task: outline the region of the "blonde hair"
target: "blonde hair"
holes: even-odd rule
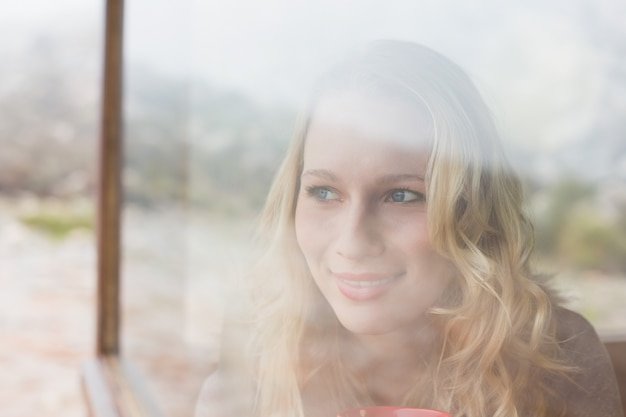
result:
[[[441,331],[439,348],[429,362],[429,373],[405,396],[406,405],[444,409],[456,416],[547,416],[550,402],[550,388],[543,385],[541,376],[548,372],[563,372],[571,369],[560,361],[553,314],[554,296],[531,270],[529,260],[533,244],[533,227],[523,212],[523,189],[506,162],[490,113],[472,82],[458,66],[436,52],[417,44],[380,40],[329,73],[302,112],[294,137],[269,193],[261,221],[263,254],[249,274],[250,318],[253,323],[250,350],[252,376],[256,383],[254,414],[258,416],[304,416],[308,405],[303,393],[313,385],[324,390],[324,399],[336,413],[339,407],[357,406],[366,396],[341,364],[338,345],[340,326],[314,284],[295,239],[294,220],[307,128],[316,98],[328,90],[341,89],[380,93],[417,103],[431,119],[433,139],[427,174],[428,226],[433,247],[457,266],[459,279],[453,290],[429,311],[429,315]]]

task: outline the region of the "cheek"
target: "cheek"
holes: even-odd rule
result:
[[[332,217],[326,212],[320,211],[319,208],[311,207],[306,200],[303,204],[296,207],[294,224],[296,239],[299,247],[309,267],[315,269],[314,266],[321,261],[331,244],[334,227]]]
[[[451,279],[456,273],[456,269],[453,263],[438,252],[433,246],[430,239],[426,222],[424,221],[422,225],[416,230],[411,244],[412,246],[410,250],[416,255],[414,258],[416,262],[428,271],[432,276],[436,276],[438,280],[438,287],[445,288],[447,287]]]
[[[403,228],[400,240],[396,240],[396,244],[405,255],[408,262],[412,264],[420,270],[424,269],[435,275],[441,277],[441,279],[448,278],[453,275],[456,269],[451,262],[434,249],[429,236],[428,229],[425,218],[423,222],[415,223],[409,228]]]
[[[411,213],[412,215],[394,219],[394,221],[388,223],[388,227],[390,239],[394,240],[397,246],[403,248],[405,252],[418,254],[433,250],[429,237],[425,214],[421,213],[417,214]]]
[[[315,231],[315,223],[312,219],[310,214],[299,200],[295,212],[295,216],[294,223],[296,238],[301,251],[307,260],[308,263],[312,249],[315,245],[314,243],[317,238]]]
[[[419,224],[415,233],[414,244],[418,250],[423,251],[434,251],[433,247],[431,243],[428,231],[427,224],[425,220]]]

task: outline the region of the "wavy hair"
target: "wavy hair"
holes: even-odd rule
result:
[[[405,405],[444,409],[457,416],[543,416],[553,413],[551,392],[542,375],[572,369],[562,361],[555,333],[554,305],[558,299],[531,269],[529,259],[533,246],[533,226],[523,211],[523,188],[506,161],[492,117],[479,92],[464,71],[448,59],[426,47],[407,42],[378,41],[323,76],[302,111],[292,141],[267,198],[260,225],[262,253],[247,280],[251,316],[250,367],[256,386],[254,416],[303,416],[321,402],[328,404],[326,413],[368,402],[367,395],[340,361],[341,327],[313,282],[295,238],[294,217],[303,162],[303,150],[311,114],[319,97],[328,91],[339,90],[381,94],[418,104],[431,122],[432,144],[426,178],[428,228],[432,246],[455,265],[459,274],[453,288],[427,313],[439,331],[437,348],[428,359],[428,371],[406,395]]]

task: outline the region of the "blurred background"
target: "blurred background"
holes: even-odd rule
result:
[[[601,333],[626,332],[626,25],[626,3],[620,0],[569,0],[504,2],[363,0],[301,2],[283,0],[214,2],[161,0],[130,0],[126,1],[125,136],[122,298],[123,354],[136,364],[166,417],[191,416],[196,396],[219,347],[221,289],[245,266],[251,229],[292,129],[298,105],[317,74],[351,48],[381,37],[421,42],[452,58],[469,72],[491,105],[511,160],[525,181],[537,233],[536,266],[551,274],[571,306],[590,320]],[[86,416],[80,392],[79,365],[93,353],[95,330],[95,287],[94,206],[100,102],[104,3],[96,0],[26,0],[0,3],[0,382],[0,416]]]

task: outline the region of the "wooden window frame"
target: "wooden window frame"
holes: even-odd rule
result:
[[[626,416],[626,334],[622,329],[621,331],[601,333],[599,335],[611,359],[615,373],[621,398],[622,408]]]
[[[130,362],[120,355],[120,264],[122,185],[121,180],[123,145],[123,42],[124,0],[106,0],[105,13],[105,31],[101,118],[98,159],[97,236],[97,318],[95,356],[84,363],[81,370],[83,394],[91,417],[161,417],[160,413],[149,395],[139,374]]]

